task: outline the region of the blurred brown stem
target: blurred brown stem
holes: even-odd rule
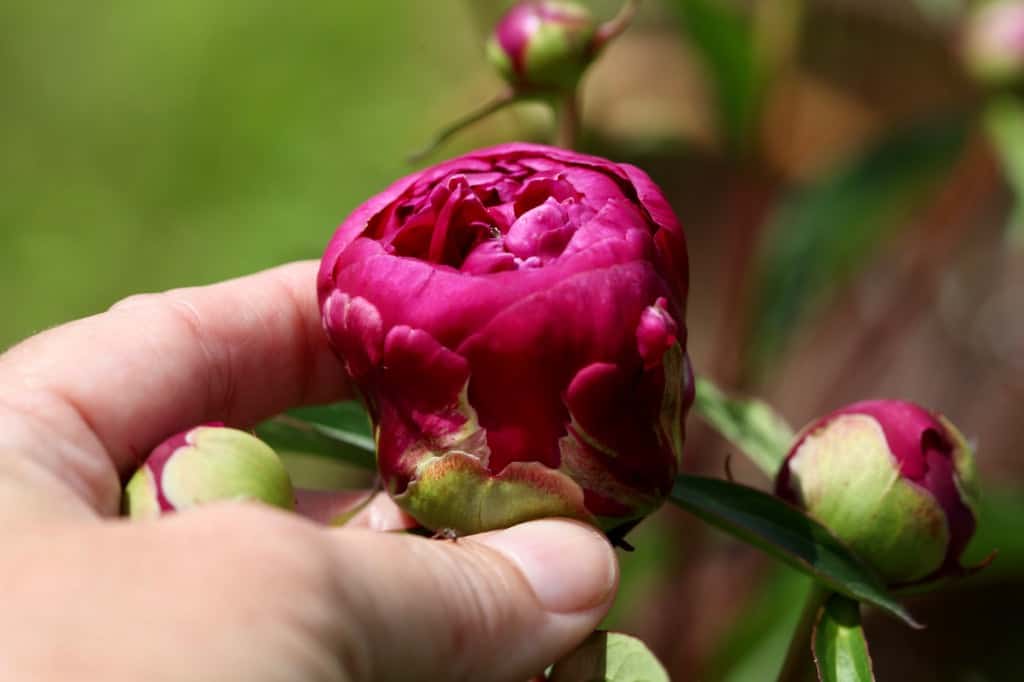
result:
[[[959,248],[975,227],[975,223],[970,219],[973,212],[984,206],[986,195],[998,189],[998,166],[987,143],[977,136],[968,142],[966,151],[932,204],[924,213],[919,222],[920,244],[909,267],[905,282],[912,283],[903,296],[893,296],[889,305],[861,335],[832,381],[825,384],[834,388],[823,395],[823,408],[837,402],[835,393],[847,390],[858,377],[872,375],[865,364],[885,362],[891,355],[878,349],[897,349],[901,339],[915,328],[915,323],[933,305],[948,267],[960,252]]]
[[[580,126],[580,111],[577,93],[573,90],[565,95],[557,105],[558,117],[556,136],[556,145],[566,149],[575,149],[578,141]]]
[[[763,226],[774,203],[775,192],[771,181],[756,171],[738,170],[728,202],[729,212],[726,233],[725,256],[727,260],[722,284],[721,315],[716,335],[715,348],[711,366],[713,376],[725,387],[734,387],[742,382],[741,369],[741,355],[746,334],[748,301],[752,271]]]

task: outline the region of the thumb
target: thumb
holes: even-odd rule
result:
[[[347,529],[333,532],[340,584],[338,591],[345,624],[339,643],[340,660],[353,680],[486,680],[522,682],[571,650],[595,628],[611,605],[618,579],[618,568],[612,548],[599,532],[583,524],[562,520],[541,520],[452,542]]]

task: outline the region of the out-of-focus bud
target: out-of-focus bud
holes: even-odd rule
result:
[[[947,419],[908,402],[881,400],[856,403],[840,409],[805,428],[790,451],[777,478],[776,493],[803,508],[878,571],[890,585],[904,585],[924,582],[960,572],[959,559],[976,527],[976,490],[973,453],[961,434]]]
[[[1020,84],[1024,79],[1024,2],[1014,1],[999,1],[981,5],[970,17],[965,27],[963,41],[963,53],[967,68],[975,78],[987,85],[996,87]]]
[[[217,425],[201,425],[171,437],[155,448],[144,464],[133,476],[125,488],[125,512],[133,518],[148,518],[214,501],[244,499],[256,500],[285,509],[294,509],[294,494],[289,476],[278,456],[268,445],[246,432]]]
[[[516,90],[557,91],[573,90],[595,54],[593,40],[598,27],[587,8],[577,3],[560,0],[525,0],[514,5],[499,21],[487,45],[487,57]]]

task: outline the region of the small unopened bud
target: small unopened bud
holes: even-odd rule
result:
[[[594,56],[593,40],[598,27],[588,9],[580,4],[563,0],[525,0],[514,5],[499,21],[487,45],[487,53],[490,60],[510,85],[519,90],[564,92],[573,90]]]
[[[1024,2],[1012,1],[998,1],[982,5],[972,14],[966,24],[963,39],[963,54],[967,67],[971,74],[981,82],[992,87],[1010,86],[1024,82]]]
[[[976,495],[973,453],[960,432],[944,417],[932,414],[917,405],[901,401],[882,400],[860,402],[838,410],[805,428],[789,453],[777,478],[776,493],[801,507],[843,541],[893,586],[925,582],[960,571],[959,559],[976,527]]]
[[[277,454],[267,445],[247,432],[216,425],[202,425],[173,436],[154,449],[146,461],[133,476],[125,488],[125,511],[133,518],[147,518],[215,501],[244,499],[261,501],[267,504],[286,509],[294,509],[294,494],[289,476]]]

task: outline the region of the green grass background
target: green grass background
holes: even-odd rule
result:
[[[411,168],[402,160],[448,118],[480,101],[500,85],[480,58],[482,39],[478,19],[465,3],[387,0],[289,4],[264,0],[180,0],[160,2],[42,0],[0,4],[0,298],[5,309],[0,324],[0,349],[47,326],[99,311],[127,294],[220,280],[295,259],[319,256],[333,229],[357,204]],[[475,142],[499,141],[485,129],[445,150],[450,154]]]

